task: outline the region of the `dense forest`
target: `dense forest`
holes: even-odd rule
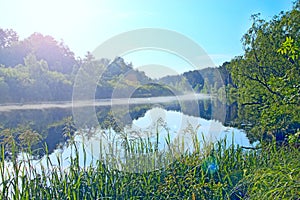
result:
[[[0,103],[32,103],[50,101],[70,101],[72,98],[73,87],[76,76],[79,69],[83,69],[89,75],[94,75],[94,70],[105,69],[102,74],[97,83],[97,89],[95,94],[95,98],[111,98],[113,90],[119,89],[119,97],[126,97],[126,92],[132,90],[137,90],[133,96],[138,97],[150,96],[169,95],[174,91],[180,92],[177,89],[157,84],[142,72],[133,69],[132,65],[127,63],[119,57],[112,61],[106,59],[96,60],[93,58],[92,54],[88,52],[85,58],[75,58],[74,54],[63,42],[59,42],[50,36],[44,36],[38,32],[23,40],[19,41],[17,33],[10,29],[0,29],[0,90],[1,94],[0,99]]]
[[[245,52],[244,55],[234,58],[226,67],[229,71],[233,81],[232,87],[236,88],[232,91],[237,98],[240,119],[244,127],[249,133],[250,139],[270,139],[275,138],[278,140],[285,140],[287,136],[296,133],[300,127],[300,73],[299,64],[300,44],[299,35],[300,26],[299,22],[300,16],[300,2],[298,1],[292,10],[287,12],[282,12],[269,21],[262,20],[258,14],[252,16],[253,23],[251,27],[243,37],[242,40]]]

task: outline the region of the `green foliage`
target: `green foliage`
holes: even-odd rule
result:
[[[144,85],[143,85],[136,89],[132,95],[132,97],[149,97],[154,96],[152,97],[159,96],[169,96],[176,95],[180,94],[180,92],[176,90],[178,89],[171,88],[167,86],[153,83],[148,84]],[[173,94],[174,91],[178,92],[175,94]]]
[[[10,29],[1,29],[0,27],[0,49],[6,48],[9,47],[18,41],[18,36],[16,32],[14,30]]]
[[[39,33],[35,33],[23,40],[19,41],[16,31],[0,29],[0,103],[19,103],[49,101],[70,101],[72,98],[73,85],[76,78],[83,80],[76,80],[86,85],[86,87],[93,87],[97,85],[95,98],[111,98],[114,89],[119,89],[119,94],[126,97],[135,89],[145,84],[149,83],[150,79],[142,72],[133,69],[132,64],[127,64],[122,58],[118,57],[111,61],[107,59],[95,60],[90,51],[84,59],[75,59],[74,54],[63,42],[59,42],[50,36],[45,36]],[[82,76],[75,76],[80,68]],[[96,73],[100,77],[95,77]]]
[[[193,153],[187,153],[178,157],[172,162],[159,169],[150,172],[134,173],[126,172],[127,167],[132,167],[126,163],[122,171],[110,167],[113,160],[119,156],[115,154],[110,156],[109,152],[103,157],[107,159],[97,161],[90,165],[85,159],[79,157],[79,147],[74,141],[71,145],[75,152],[69,159],[70,167],[63,168],[61,157],[57,154],[57,161],[51,160],[47,153],[45,163],[38,166],[32,162],[30,154],[17,160],[13,153],[11,163],[4,160],[5,150],[1,147],[0,166],[1,192],[0,199],[106,199],[227,199],[295,199],[299,198],[300,178],[299,149],[289,146],[280,147],[273,144],[262,144],[261,148],[246,150],[238,146],[228,145],[226,140],[220,141],[215,144],[201,143],[194,136],[193,143],[196,148]],[[144,152],[155,152],[155,145],[142,140],[132,141],[127,140],[129,147],[127,151],[129,157],[137,156]],[[83,157],[86,158],[86,152],[83,146]],[[14,167],[10,169],[12,163]]]
[[[274,144],[264,146],[261,153],[256,157],[261,158],[261,162],[257,163],[259,167],[251,169],[251,172],[246,175],[241,183],[242,184],[247,185],[247,195],[248,199],[297,199],[300,194],[300,182],[299,153],[299,149],[292,146],[283,146],[279,147]]]
[[[204,84],[202,90],[200,92],[205,94],[209,94],[211,91],[211,86],[208,81],[208,78],[205,78],[204,80]]]
[[[0,90],[4,92],[3,95],[5,95],[0,103],[17,102],[15,103],[34,102],[46,101],[57,100],[67,100],[71,99],[72,91],[72,83],[68,76],[60,73],[59,72],[49,71],[47,62],[41,60],[37,60],[33,54],[30,54],[24,59],[25,65],[19,65],[13,68],[6,68],[0,67],[0,80],[2,80],[0,86]]]
[[[200,71],[199,70],[195,70],[193,71],[189,71],[179,75],[166,76],[161,78],[158,80],[157,81],[158,83],[166,85],[171,88],[173,89],[171,90],[177,91],[180,93],[199,92],[201,91],[204,85],[204,79],[202,76]]]
[[[27,55],[32,54],[36,56],[38,60],[44,60],[48,63],[50,71],[56,71],[62,73],[67,74],[72,72],[73,68],[77,63],[74,57],[74,53],[62,42],[56,41],[53,37],[49,36],[45,36],[39,33],[34,33],[29,37],[21,41],[17,40],[19,39],[16,32],[12,30],[4,30],[0,28],[0,58],[1,64],[3,64],[7,67],[13,67],[19,64],[25,64],[24,59]]]
[[[20,126],[16,128],[11,128],[0,129],[0,137],[1,141],[0,144],[4,147],[5,147],[6,152],[12,152],[12,148],[15,153],[21,151],[21,150],[26,151],[30,148],[37,144],[41,139],[41,135],[27,126],[28,127],[22,126]]]
[[[29,53],[24,59],[24,64],[20,64],[14,67],[6,67],[0,64],[0,88],[1,94],[0,99],[0,103],[17,103],[59,101],[70,101],[72,98],[73,87],[75,78],[74,74],[66,74],[51,69],[51,68],[45,60],[38,60],[35,54]],[[165,95],[170,94],[167,87],[157,85],[155,88],[153,84],[145,85],[149,82],[149,78],[143,73],[132,69],[131,65],[126,64],[122,58],[116,58],[112,63],[108,65],[109,61],[104,59],[99,61],[91,60],[84,61],[81,65],[81,76],[77,76],[77,83],[85,84],[88,89],[97,86],[95,97],[98,98],[110,98],[113,92],[120,97],[127,97],[131,92],[137,88],[144,91],[138,95],[141,97],[148,95],[149,96],[159,96],[160,89],[162,89],[161,94]],[[95,74],[100,74],[100,77],[96,77]],[[86,94],[83,90],[82,94]],[[82,97],[86,99],[88,97]]]
[[[293,146],[295,146],[300,145],[300,130],[299,130],[294,134],[288,135],[288,143]]]
[[[286,37],[286,39],[283,43],[281,47],[279,48],[277,52],[278,52],[284,55],[287,55],[289,59],[291,59],[293,61],[298,60],[299,58],[300,51],[298,46],[299,45],[295,44],[294,38],[293,40],[290,36],[288,37]]]
[[[299,25],[298,21],[300,17],[299,0],[292,10],[274,17],[270,22],[259,18],[259,15],[253,15],[253,22],[252,26],[244,36],[243,41],[245,52],[244,56],[235,58],[227,67],[230,71],[234,82],[237,88],[239,108],[239,115],[244,124],[250,125],[248,131],[254,140],[260,139],[268,135],[272,135],[278,139],[283,139],[285,134],[289,133],[294,133],[300,124],[300,88],[299,51]]]

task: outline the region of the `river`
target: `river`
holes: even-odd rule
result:
[[[119,99],[111,99],[75,102],[56,102],[10,105],[0,105],[0,120],[3,131],[5,128],[16,129],[20,127],[30,129],[41,136],[39,140],[34,146],[39,150],[45,142],[48,147],[48,152],[52,162],[57,164],[57,155],[59,154],[63,162],[62,164],[65,168],[70,164],[68,159],[74,150],[70,144],[70,137],[66,137],[65,129],[68,119],[74,122],[72,128],[76,130],[72,136],[74,142],[78,145],[79,153],[81,158],[85,157],[85,162],[91,163],[103,158],[103,150],[107,151],[107,148],[115,144],[117,145],[120,152],[122,152],[122,147],[121,142],[115,142],[121,140],[125,137],[130,140],[148,138],[153,142],[157,142],[159,151],[164,151],[168,145],[166,138],[169,138],[169,143],[174,143],[185,147],[180,151],[185,152],[193,152],[193,137],[198,136],[200,144],[205,145],[205,143],[214,142],[222,139],[226,139],[229,146],[231,142],[243,146],[250,146],[249,141],[244,131],[230,126],[230,122],[236,113],[233,108],[231,108],[219,101],[206,95],[185,95],[174,97],[162,97]],[[94,113],[90,114],[96,116],[98,125],[80,124],[78,127],[74,116],[82,114],[81,110],[86,111],[89,107]],[[35,158],[36,162],[44,162],[45,158],[44,151],[36,151]],[[81,163],[83,166],[83,159]]]

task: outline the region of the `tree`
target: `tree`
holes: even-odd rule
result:
[[[18,42],[18,36],[16,32],[14,30],[10,29],[1,29],[0,27],[0,49],[6,48],[11,46],[14,43]]]
[[[204,83],[202,88],[201,93],[206,93],[204,94],[209,93],[211,92],[211,88],[209,84],[209,83],[207,76],[204,80]]]
[[[10,29],[1,29],[0,27],[0,64],[2,64],[7,67],[11,66],[12,67],[18,64],[22,64],[23,62],[23,58],[28,54],[29,50],[22,42],[18,40],[18,36],[16,32],[14,30]]]
[[[60,43],[50,36],[45,36],[40,33],[35,33],[30,36],[24,41],[24,45],[30,47],[30,52],[35,54],[38,60],[44,59],[43,60],[47,61],[49,68],[51,71],[55,71],[63,73],[68,73],[70,74],[72,72],[73,66],[77,64],[75,59],[74,57],[74,53],[62,42],[60,42]]]
[[[248,130],[250,135],[253,140],[260,139],[262,135],[276,137],[276,139],[284,139],[286,134],[295,133],[300,126],[300,102],[299,98],[300,90],[299,49],[299,38],[300,0],[294,4],[293,10],[286,12],[282,12],[269,21],[266,21],[260,18],[259,14],[252,16],[253,22],[252,26],[244,36],[242,40],[245,52],[243,56],[235,57],[227,67],[231,73],[234,83],[238,89],[238,93],[239,115],[244,124],[248,126]]]
[[[198,92],[202,89],[204,84],[204,80],[202,76],[199,72],[199,71],[195,70],[197,71],[191,71],[183,73],[183,75],[186,79],[190,86],[190,87],[194,89],[194,91]]]

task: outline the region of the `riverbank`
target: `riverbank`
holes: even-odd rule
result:
[[[70,167],[65,169],[59,165],[62,161],[58,155],[56,162],[48,160],[46,165],[40,167],[41,171],[36,170],[37,166],[32,164],[30,157],[20,162],[13,156],[10,174],[4,174],[8,167],[2,157],[0,164],[0,176],[2,180],[1,191],[1,199],[8,199],[10,195],[14,199],[193,199],[297,199],[300,194],[300,162],[299,149],[289,146],[283,146],[279,147],[274,144],[266,144],[257,149],[246,150],[234,145],[227,147],[225,139],[214,144],[194,143],[202,146],[201,151],[197,150],[191,154],[186,154],[177,158],[163,168],[143,173],[131,173],[113,168],[109,159],[94,161],[98,164],[94,167],[87,164],[82,167],[80,162],[85,158],[80,158],[78,153],[69,158]],[[127,151],[132,156],[137,156],[141,151],[142,143],[136,143],[136,146]],[[151,146],[143,146],[151,152],[155,152]],[[73,148],[77,149],[75,142]],[[2,156],[5,154],[2,148]],[[22,166],[28,166],[21,170]]]

